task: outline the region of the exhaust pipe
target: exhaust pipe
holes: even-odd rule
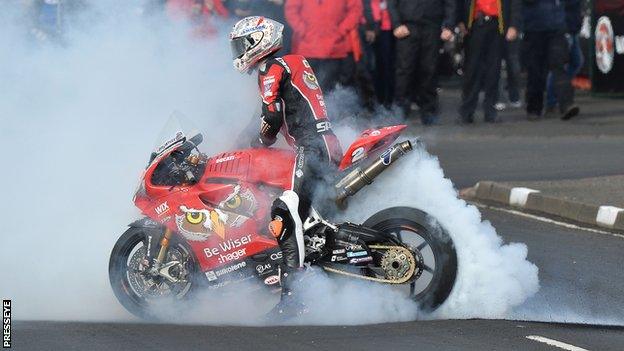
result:
[[[340,180],[336,185],[337,195],[335,201],[339,208],[344,209],[346,206],[346,199],[355,194],[360,190],[373,182],[376,177],[384,171],[392,164],[404,155],[413,150],[411,141],[405,141],[394,145],[381,154],[378,158],[369,165],[363,169],[359,167]],[[416,144],[420,144],[420,140],[416,140]]]

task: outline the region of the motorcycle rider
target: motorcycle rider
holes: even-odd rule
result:
[[[295,273],[302,270],[305,252],[304,245],[302,220],[308,217],[315,191],[324,180],[324,175],[331,174],[343,155],[338,141],[331,129],[322,92],[312,68],[304,57],[299,55],[286,55],[279,57],[275,54],[282,46],[282,38],[283,24],[261,16],[249,16],[237,22],[230,33],[230,39],[234,60],[234,67],[242,73],[258,69],[258,82],[262,104],[259,135],[252,141],[252,147],[268,147],[275,142],[280,131],[296,153],[291,188],[283,193],[272,205],[269,231],[276,237],[283,254],[284,263],[280,276],[282,291],[280,303],[273,310],[278,314],[290,313],[302,305],[293,297],[292,286]]]

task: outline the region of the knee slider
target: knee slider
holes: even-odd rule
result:
[[[269,231],[276,239],[280,240],[285,239],[292,230],[293,226],[293,221],[288,206],[280,199],[274,200],[271,210],[271,216],[272,220],[269,224]]]

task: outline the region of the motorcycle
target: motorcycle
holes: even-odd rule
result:
[[[221,153],[210,158],[198,148],[203,140],[202,134],[187,134],[179,128],[154,150],[142,175],[133,200],[144,216],[130,225],[117,241],[110,255],[109,278],[114,293],[119,301],[128,311],[141,318],[157,319],[152,308],[165,298],[183,302],[190,299],[196,291],[218,292],[254,280],[256,288],[279,292],[282,255],[276,240],[268,231],[271,203],[292,185],[295,158],[294,151],[276,148],[250,148]],[[453,242],[447,232],[433,217],[418,209],[409,207],[392,207],[373,214],[362,224],[331,222],[312,208],[307,218],[302,218],[305,244],[305,264],[322,268],[328,275],[356,279],[399,287],[425,311],[432,311],[444,302],[453,288],[457,271],[457,257]],[[394,143],[407,126],[398,125],[366,130],[351,144],[341,162],[334,183],[336,210],[347,208],[349,199],[415,147],[409,140]]]

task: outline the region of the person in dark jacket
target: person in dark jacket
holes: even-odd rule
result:
[[[579,44],[579,40],[578,36],[582,25],[581,0],[567,0],[565,3],[565,12],[567,29],[567,33],[566,37],[569,45],[569,62],[567,68],[567,72],[572,80],[575,77],[583,66],[584,58],[582,51]],[[552,74],[549,74],[547,86],[547,111],[555,111],[557,104],[557,99],[555,93]]]
[[[574,91],[571,85],[571,80],[566,70],[566,65],[569,61],[569,53],[568,42],[566,38],[567,27],[565,9],[565,5],[568,0],[524,0],[523,14],[525,35],[524,37],[528,75],[526,95],[527,109],[527,119],[532,120],[540,119],[543,113],[544,97],[544,92],[546,85],[546,81],[549,69],[552,75],[554,92],[559,104],[560,117],[564,120],[570,119],[579,113],[579,107],[574,104]]]
[[[519,26],[521,22],[521,0],[460,0],[459,8],[462,19],[459,25],[460,29],[467,34],[466,61],[464,72],[462,92],[462,102],[459,109],[459,123],[474,123],[474,113],[477,107],[480,91],[485,90],[485,97],[483,102],[484,118],[485,122],[497,122],[497,112],[495,108],[499,92],[498,87],[500,76],[504,40],[511,42],[517,40]]]
[[[416,87],[416,103],[420,106],[421,120],[425,126],[437,122],[438,104],[436,73],[436,65],[439,55],[440,39],[447,41],[453,38],[452,30],[455,25],[456,13],[456,0],[386,0],[391,20],[394,35],[397,40],[396,45],[396,82],[395,95],[398,105],[407,113],[410,107],[412,93],[409,88]]]
[[[375,80],[375,89],[379,103],[389,109],[394,100],[395,78],[395,44],[396,40],[393,34],[391,18],[388,11],[388,0],[367,0],[370,1],[373,18],[377,24],[378,34],[374,43],[375,57],[375,70],[374,74]]]

